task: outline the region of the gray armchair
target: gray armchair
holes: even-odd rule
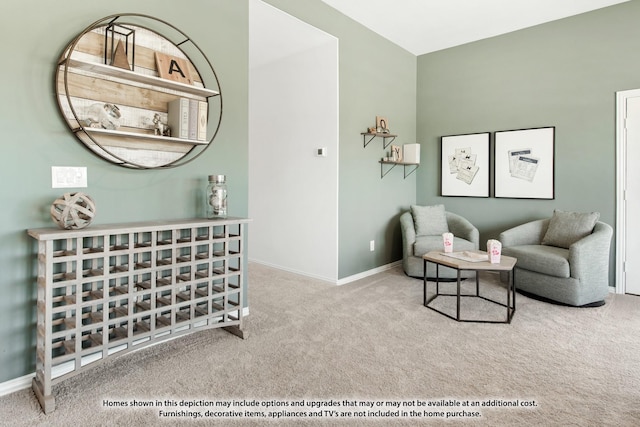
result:
[[[413,212],[416,211],[413,206],[411,211],[405,212],[400,216],[403,250],[403,267],[406,274],[412,277],[423,278],[424,268],[422,256],[430,251],[437,250],[443,251],[443,242],[442,233],[447,231],[454,234],[453,251],[475,250],[479,249],[479,232],[468,220],[459,215],[444,211],[444,207],[438,206],[430,207],[428,214],[434,216],[421,219],[428,221],[432,218],[434,223],[446,221],[446,225],[432,227],[424,233],[416,230],[416,220]],[[439,278],[452,279],[457,277],[457,272],[447,267],[439,267]],[[436,276],[436,266],[432,263],[428,263],[427,277],[432,278]],[[461,277],[474,277],[474,272],[464,272]]]
[[[597,221],[599,214],[592,214],[586,225],[580,221],[584,220],[584,214],[566,213],[555,211],[554,218],[533,221],[502,232],[499,238],[502,244],[502,254],[518,258],[515,268],[515,283],[517,290],[553,301],[573,306],[595,306],[602,305],[609,290],[609,266],[610,246],[613,230],[608,224]],[[565,215],[565,222],[554,222],[558,213]]]

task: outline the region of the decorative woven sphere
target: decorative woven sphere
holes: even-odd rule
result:
[[[95,203],[91,197],[81,192],[66,193],[54,201],[51,207],[50,213],[53,220],[61,229],[80,229],[89,225],[92,221],[96,212],[96,208]]]

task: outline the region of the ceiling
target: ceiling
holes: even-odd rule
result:
[[[414,54],[419,55],[491,37],[624,2],[630,0],[321,0],[351,18]]]

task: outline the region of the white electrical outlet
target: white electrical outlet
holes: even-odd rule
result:
[[[52,188],[87,188],[87,167],[61,167],[51,166]]]
[[[370,251],[374,251],[375,249],[375,240],[371,240],[370,243]]]

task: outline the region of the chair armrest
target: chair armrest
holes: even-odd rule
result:
[[[502,244],[503,247],[510,247],[524,245],[533,245],[540,244],[548,228],[550,220],[549,218],[546,219],[536,220],[512,228],[504,231],[499,236],[499,240]]]
[[[416,240],[416,236],[415,227],[413,219],[411,212],[406,212],[400,215],[400,220],[403,249],[403,255],[405,256],[412,255],[413,251],[412,247]]]
[[[571,268],[571,277],[579,279],[592,279],[597,277],[608,282],[610,252],[610,248],[613,232],[612,227],[605,223],[601,222],[597,222],[592,233],[571,245],[569,249],[569,261]]]
[[[465,218],[451,212],[446,212],[446,217],[449,229],[449,230],[454,236],[459,237],[474,243],[476,249],[479,249],[479,232],[473,224]]]

